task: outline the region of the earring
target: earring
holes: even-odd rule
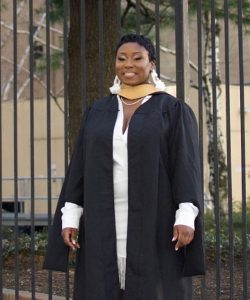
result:
[[[151,79],[157,90],[165,90],[166,86],[164,82],[161,80],[159,78],[155,70],[156,69],[153,69],[150,74]]]
[[[118,77],[119,76],[115,76],[114,82],[113,83],[113,87],[112,85],[109,89],[112,94],[118,94],[120,92],[121,88],[121,82]]]

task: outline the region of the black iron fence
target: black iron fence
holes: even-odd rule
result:
[[[194,279],[195,299],[248,299],[250,290],[249,279],[249,251],[250,243],[249,232],[250,162],[247,155],[249,151],[250,73],[249,63],[250,59],[249,38],[250,3],[246,1],[159,1],[141,0],[79,1],[65,1],[1,0],[1,53],[0,81],[1,85],[0,123],[0,199],[1,203],[0,222],[0,286],[2,299],[9,290],[14,290],[15,299],[19,299],[22,290],[30,291],[30,299],[35,299],[38,292],[46,293],[51,300],[57,294],[69,300],[72,293],[72,269],[65,275],[42,270],[36,258],[43,254],[38,238],[41,227],[46,229],[51,226],[56,202],[68,162],[70,143],[74,136],[74,123],[71,116],[77,116],[79,104],[75,103],[75,97],[70,88],[78,89],[81,109],[96,96],[105,94],[113,76],[111,56],[107,56],[108,48],[114,51],[115,43],[122,33],[131,31],[146,34],[155,41],[157,53],[157,71],[166,82],[170,93],[176,94],[191,105],[196,114],[198,122],[202,171],[205,219],[204,223],[207,273],[204,277]],[[28,239],[28,246],[23,250],[21,238]],[[94,82],[94,92],[88,89],[90,82]],[[93,65],[97,60],[98,68]],[[74,62],[75,55],[79,61]],[[96,19],[91,16],[94,12]]]

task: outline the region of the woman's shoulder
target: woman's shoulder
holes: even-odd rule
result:
[[[185,118],[185,116],[191,116],[191,118],[195,118],[194,115],[193,109],[183,100],[176,97],[170,94],[166,93],[162,93],[157,95],[159,97],[157,97],[159,101],[155,101],[159,103],[161,111],[166,112],[169,117],[169,118],[173,120],[177,120],[181,121],[182,118]]]
[[[168,93],[158,93],[160,94],[156,94],[157,99],[158,97],[159,102],[163,108],[163,109],[172,110],[184,109],[187,107],[189,107],[184,101]]]
[[[114,95],[111,95],[107,96],[100,98],[94,100],[91,104],[91,108],[96,109],[103,110],[107,109],[112,105],[114,101],[113,97],[115,97]]]

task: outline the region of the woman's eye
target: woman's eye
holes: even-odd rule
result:
[[[120,61],[124,61],[126,59],[122,57],[120,57],[116,58]]]
[[[136,57],[135,60],[141,60],[143,58],[141,57]]]

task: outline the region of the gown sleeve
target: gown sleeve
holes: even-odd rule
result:
[[[191,270],[196,269],[197,274],[202,274],[204,269],[203,240],[203,231],[202,227],[203,223],[203,212],[202,181],[200,166],[200,161],[198,137],[198,131],[196,119],[194,114],[190,107],[180,100],[177,100],[172,111],[172,122],[169,135],[169,155],[171,186],[173,200],[177,208],[182,203],[190,202],[199,209],[199,213],[195,221],[195,235],[193,241],[185,247],[185,260],[184,275],[187,276],[191,275]]]
[[[84,114],[81,124],[78,136],[70,162],[68,169],[66,173],[64,181],[58,201],[53,221],[53,224],[49,230],[48,243],[43,268],[58,271],[62,271],[66,272],[68,268],[68,261],[69,247],[64,244],[61,234],[62,228],[62,219],[61,221],[62,214],[61,210],[64,206],[66,202],[71,202],[81,206],[83,206],[83,176],[84,154],[84,129],[89,112],[90,108],[87,108]]]

